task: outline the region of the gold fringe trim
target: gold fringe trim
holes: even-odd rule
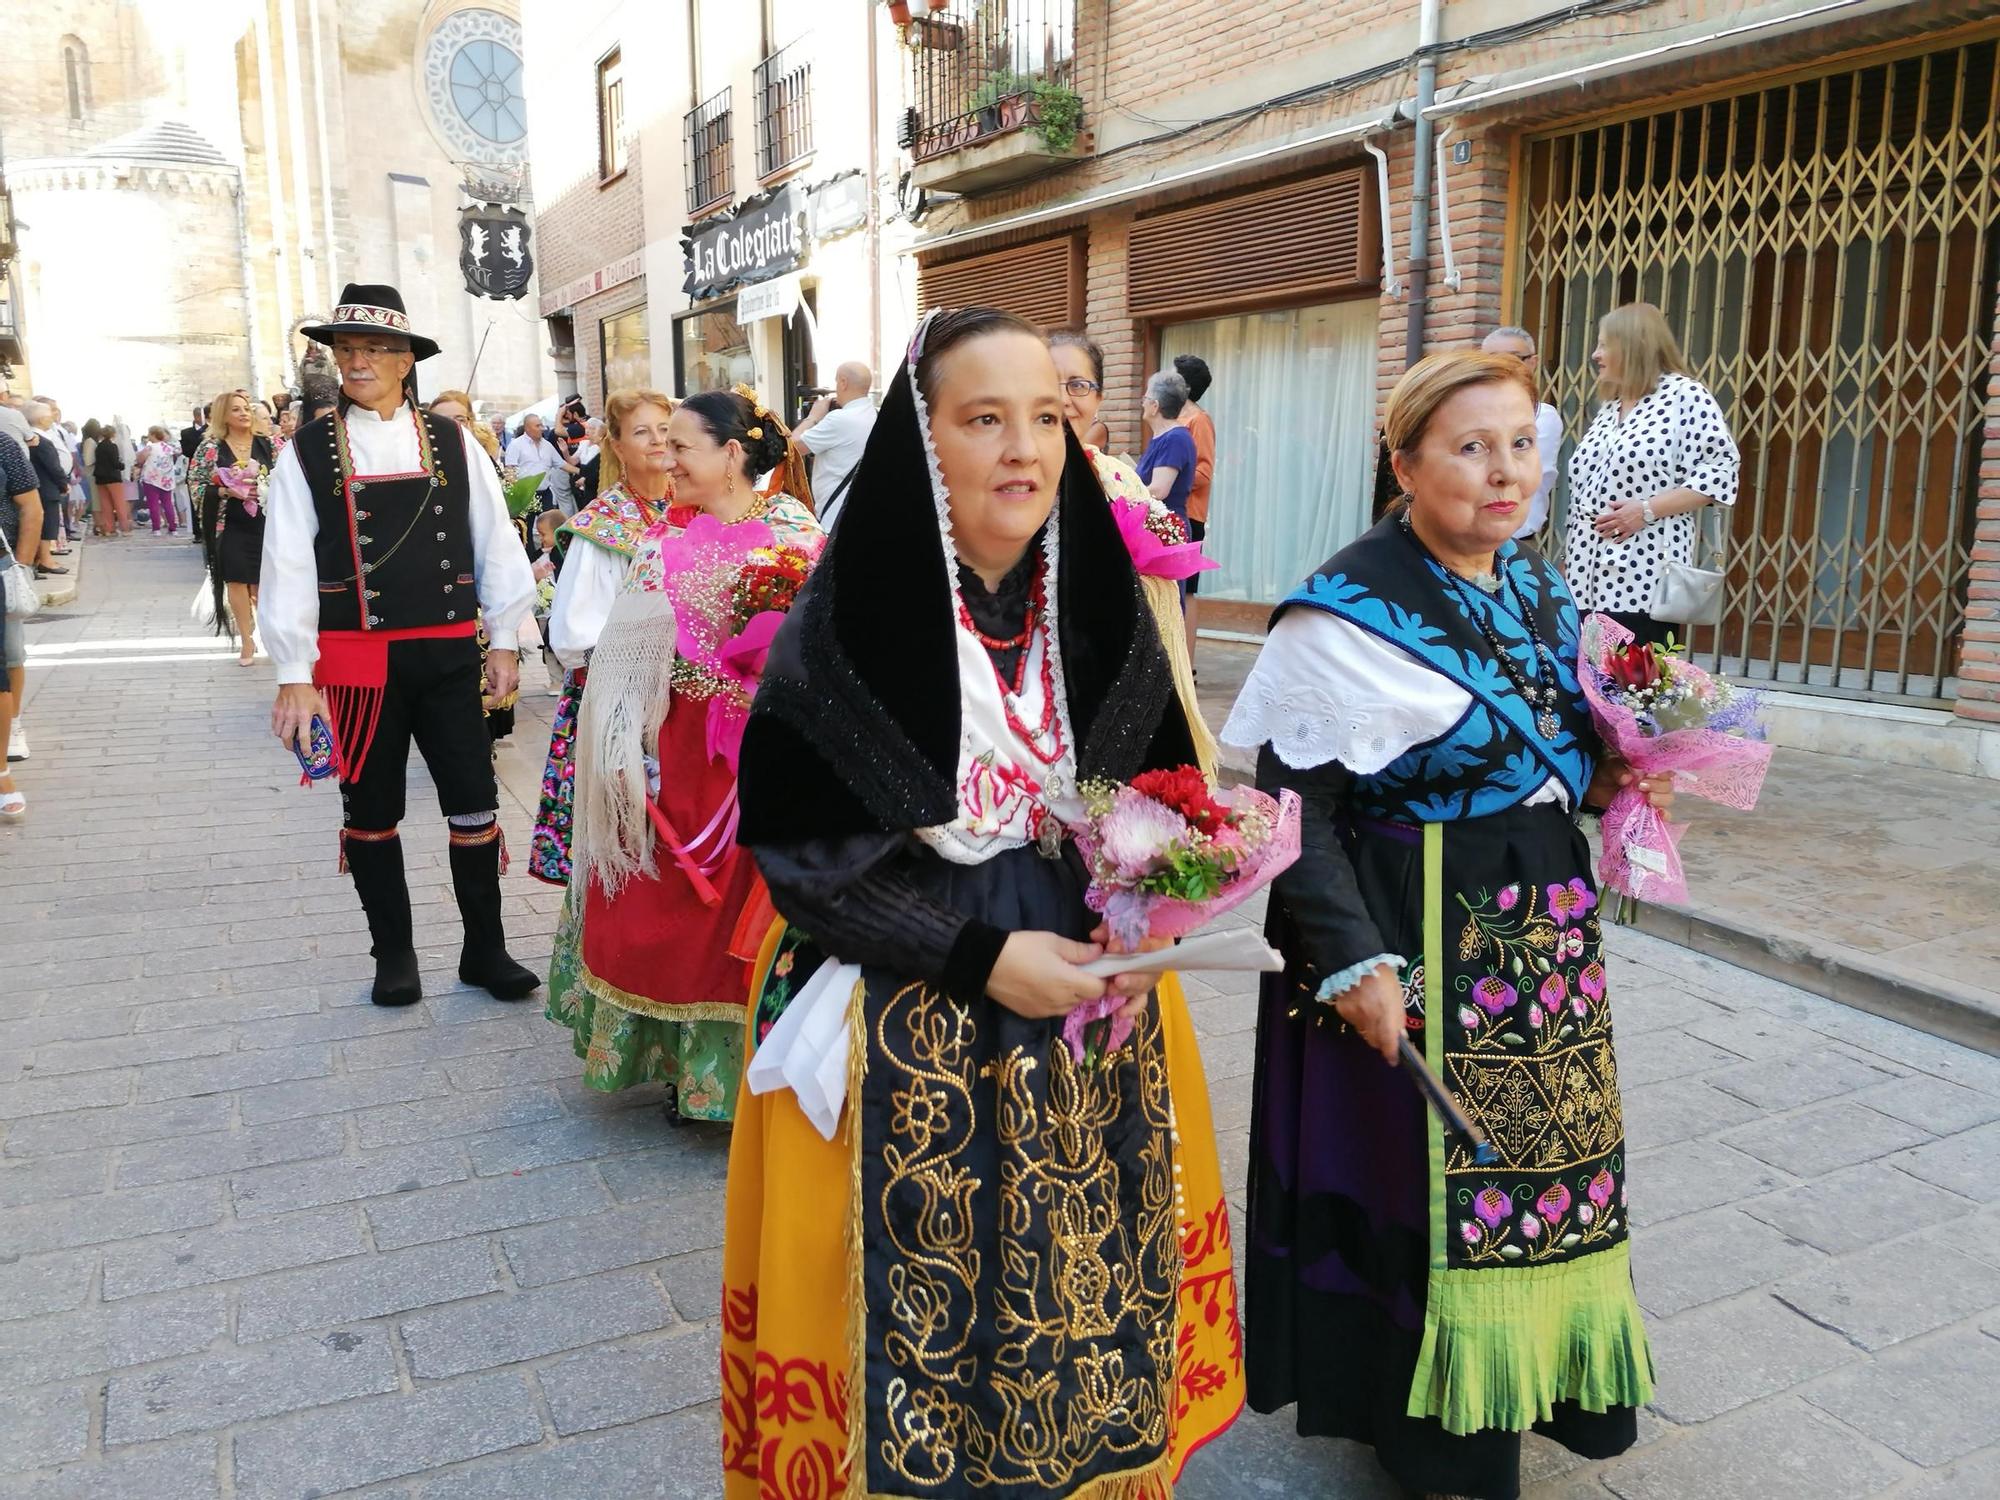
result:
[[[596,1001],[655,1020],[684,1023],[712,1021],[732,1021],[742,1023],[745,1013],[744,1003],[709,1001],[683,1003],[661,1002],[629,992],[594,974],[582,959],[580,938],[578,947],[576,987],[586,992]]]
[[[868,1500],[866,1450],[866,1401],[865,1366],[867,1315],[865,1291],[865,1237],[862,1227],[863,1180],[862,1159],[862,1132],[857,1115],[865,1082],[868,1038],[864,978],[856,983],[849,1005],[849,1051],[845,1105],[845,1126],[849,1135],[849,1196],[844,1233],[850,1284],[847,1313],[850,1400],[846,1459],[848,1476],[846,1500]]]

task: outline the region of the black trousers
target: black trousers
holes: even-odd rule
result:
[[[390,641],[387,681],[381,713],[358,780],[340,782],[345,826],[370,832],[396,829],[404,817],[409,749],[414,740],[436,788],[441,813],[448,818],[496,811],[497,789],[491,758],[491,744],[480,699],[481,659],[476,637]]]

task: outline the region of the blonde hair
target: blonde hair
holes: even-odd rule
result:
[[[230,404],[236,397],[242,397],[250,405],[248,392],[240,389],[231,389],[223,392],[212,401],[208,409],[208,423],[204,436],[205,440],[220,443],[226,439],[228,431],[228,412]],[[246,425],[255,437],[254,416],[246,416]]]
[[[1532,407],[1536,394],[1522,362],[1512,356],[1476,351],[1461,350],[1429,354],[1406,372],[1393,389],[1385,406],[1383,435],[1390,452],[1412,456],[1441,406],[1461,390],[1487,384],[1512,384],[1528,396]]]
[[[1638,400],[1651,392],[1668,372],[1694,379],[1694,373],[1661,311],[1651,303],[1635,302],[1615,308],[1605,315],[1599,326],[1599,343],[1616,358],[1617,377],[1599,376],[1598,393],[1607,400]]]
[[[658,391],[644,388],[628,388],[611,393],[606,401],[603,417],[604,440],[600,445],[598,493],[602,495],[622,481],[623,469],[616,443],[623,438],[626,420],[642,406],[653,405],[671,416],[678,405],[673,399]]]
[[[474,404],[468,393],[453,388],[436,393],[429,404],[429,410],[434,413],[439,403],[450,402],[461,406],[467,415],[457,423],[470,431],[482,450],[497,464],[502,462],[497,440],[489,424],[476,420]]]

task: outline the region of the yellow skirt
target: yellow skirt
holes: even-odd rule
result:
[[[724,1262],[722,1368],[724,1491],[729,1500],[862,1500],[865,1476],[850,1475],[850,1400],[859,1398],[847,1319],[856,1267],[852,1256],[853,1109],[844,1110],[837,1139],[827,1142],[807,1120],[789,1090],[756,1096],[745,1091],[739,1099],[728,1176]],[[1177,1479],[1188,1457],[1233,1422],[1243,1406],[1245,1389],[1228,1205],[1222,1187],[1205,1076],[1181,986],[1170,974],[1158,989],[1162,1036],[1176,1124],[1183,1268],[1177,1307],[1175,1392],[1164,1473]],[[1115,1500],[1171,1493],[1157,1468],[1142,1480],[1102,1479],[1071,1493],[1081,1500]],[[752,998],[761,993],[784,928],[779,923],[765,943],[751,985]],[[755,1023],[746,1026],[745,1058],[754,1053]]]

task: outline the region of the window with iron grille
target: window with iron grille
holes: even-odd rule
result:
[[[691,110],[684,119],[684,136],[688,211],[694,214],[730,198],[734,191],[732,152],[732,91],[727,86]]]
[[[1041,122],[1052,107],[1075,109],[1075,0],[1012,0],[1001,6],[983,0],[960,0],[941,9],[931,11],[914,22],[915,93],[920,123],[913,154],[919,161],[994,135]]]
[[[627,150],[621,49],[614,48],[597,63],[597,88],[600,155],[600,179],[608,180],[624,172],[627,166]]]
[[[768,177],[808,157],[812,150],[811,61],[808,36],[794,41],[761,61],[755,72],[757,155],[759,177]]]

